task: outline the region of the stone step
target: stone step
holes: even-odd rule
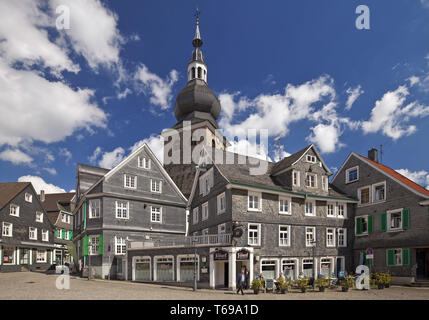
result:
[[[416,287],[429,287],[429,281],[415,281],[417,282],[413,282],[412,281],[411,286]]]

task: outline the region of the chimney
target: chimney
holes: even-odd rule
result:
[[[43,202],[45,201],[45,191],[44,190],[40,190],[40,201]]]
[[[372,149],[368,151],[368,158],[373,161],[378,163],[378,150],[376,148],[372,148]]]

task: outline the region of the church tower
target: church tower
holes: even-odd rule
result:
[[[208,69],[201,49],[203,42],[200,32],[199,23],[199,12],[197,8],[196,17],[196,26],[195,35],[192,41],[193,49],[190,61],[187,66],[187,85],[178,93],[175,104],[174,113],[178,122],[171,128],[179,131],[180,141],[174,147],[175,150],[180,150],[181,159],[183,159],[184,151],[184,144],[188,142],[184,137],[185,127],[190,125],[190,133],[192,137],[195,130],[199,129],[198,132],[204,132],[201,138],[197,141],[193,138],[188,141],[191,143],[191,151],[197,145],[202,143],[206,146],[225,150],[229,143],[223,135],[215,135],[218,128],[217,120],[220,114],[221,108],[219,100],[207,84],[208,74]],[[192,180],[194,175],[189,172],[195,173],[195,163],[189,164],[182,163],[180,164],[166,164],[165,167],[172,178],[182,191],[185,196],[188,196],[187,183],[191,187],[193,182],[183,176],[190,175]],[[164,142],[164,160],[170,158],[172,150],[167,146],[170,142],[167,138]]]

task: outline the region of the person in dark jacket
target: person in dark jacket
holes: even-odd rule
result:
[[[250,285],[249,283],[250,281],[250,274],[248,269],[246,269],[245,272],[246,279],[245,288],[246,290],[249,289]]]
[[[242,295],[244,295],[243,288],[245,288],[246,282],[246,277],[244,269],[242,269],[240,274],[237,275],[237,282],[236,280],[237,287],[237,293],[238,295],[241,290]]]

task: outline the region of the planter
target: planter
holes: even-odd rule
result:
[[[384,289],[384,285],[382,284],[378,284],[378,289],[380,290]]]
[[[255,294],[259,294],[259,289],[253,289],[254,293]]]
[[[324,292],[325,291],[325,287],[319,287],[319,292]]]
[[[303,287],[305,288],[301,288],[301,292],[304,293],[307,291],[307,288]]]
[[[384,286],[385,288],[389,288],[390,286],[390,284],[385,284]]]
[[[349,288],[344,286],[342,288],[342,292],[348,292]]]
[[[282,289],[280,290],[281,294],[284,294],[288,291],[286,289]]]

